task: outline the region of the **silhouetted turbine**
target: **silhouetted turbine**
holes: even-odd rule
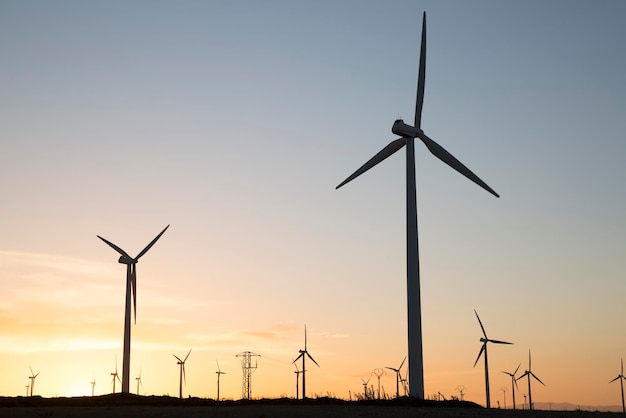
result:
[[[527,376],[528,380],[528,392],[529,410],[533,410],[533,406],[531,388],[531,376],[535,379],[540,383],[545,386],[545,384],[532,372],[531,367],[531,354],[529,349],[529,368],[516,380],[519,380],[526,376]]]
[[[103,241],[121,255],[118,262],[127,265],[126,298],[125,311],[124,334],[123,360],[122,393],[129,393],[130,389],[129,385],[130,379],[130,335],[131,323],[130,319],[131,315],[130,311],[131,307],[131,295],[132,293],[133,310],[136,323],[136,264],[141,257],[149,250],[169,227],[169,225],[160,233],[134,258],[130,257],[124,250],[107,240],[98,235],[97,237]]]
[[[490,409],[490,392],[489,381],[488,366],[487,345],[488,343],[501,344],[513,344],[513,343],[496,340],[489,339],[486,334],[485,330],[481,321],[475,309],[474,311],[475,313],[483,333],[483,337],[479,339],[483,343],[480,350],[477,358],[473,367],[475,367],[482,354],[484,353],[485,382],[486,388],[486,407]]]
[[[218,370],[217,372],[216,370],[217,378],[217,399],[219,402],[220,398],[220,375],[222,374],[226,374],[226,372],[222,372],[220,369],[219,364],[216,359],[216,362]]]
[[[183,399],[182,398],[182,394],[183,380],[184,380],[186,385],[185,367],[185,363],[190,354],[192,350],[190,349],[187,355],[184,360],[182,360],[178,357],[176,355],[172,354],[177,360],[178,361],[177,363],[180,367],[180,375],[179,394],[179,398]]]
[[[29,376],[30,382],[30,395],[32,398],[33,394],[34,386],[36,377],[41,373],[39,372],[36,374],[35,375],[31,367],[29,366],[31,372],[31,376]]]
[[[512,383],[511,381],[512,392],[513,408],[514,409],[516,409],[515,402],[515,390],[516,386],[518,389],[517,381],[515,377],[515,376],[521,365],[521,362],[517,367],[513,373],[512,373],[504,371],[501,372],[511,376]]]
[[[417,219],[414,139],[418,138],[424,143],[431,153],[455,170],[497,197],[500,196],[470,170],[442,147],[426,135],[421,128],[421,118],[424,96],[426,53],[426,14],[424,11],[420,56],[414,126],[407,125],[400,119],[395,121],[392,127],[392,132],[402,137],[393,141],[335,188],[337,189],[364,173],[402,148],[406,145],[406,173],[407,235],[407,294],[408,356],[409,382],[410,396],[424,399],[424,391],[421,314],[419,261]]]
[[[619,375],[608,383],[611,383],[619,379],[620,380],[621,394],[622,405],[623,413],[626,413],[626,409],[624,397],[624,391],[623,382],[626,378],[624,376],[623,357],[621,360],[621,371]]]
[[[386,366],[386,368],[395,372],[396,376],[396,398],[399,398],[399,385],[401,378],[400,371],[407,357],[405,357],[398,368],[397,369],[395,368]]]
[[[306,324],[305,327],[305,339],[304,350],[299,350],[300,355],[292,362],[294,363],[302,357],[302,399],[306,399],[306,382],[305,375],[306,377],[305,359],[307,356],[319,367],[319,365],[307,351],[307,337]]]

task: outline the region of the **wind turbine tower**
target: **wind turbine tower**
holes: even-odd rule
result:
[[[136,323],[136,265],[140,258],[150,249],[169,227],[169,225],[154,238],[135,258],[130,257],[125,251],[113,243],[98,235],[96,236],[120,254],[118,262],[127,266],[126,288],[125,311],[124,331],[123,358],[122,393],[130,393],[130,348],[131,326],[131,294],[132,296],[132,302],[135,321]]]
[[[421,118],[424,96],[426,57],[426,13],[424,12],[423,19],[414,125],[410,126],[399,119],[395,121],[392,127],[392,132],[400,137],[389,144],[335,188],[337,189],[364,173],[396,152],[406,146],[406,250],[407,272],[407,305],[409,386],[410,396],[424,399],[424,386],[420,288],[417,214],[414,139],[419,138],[433,155],[470,180],[497,197],[500,196],[463,164],[442,147],[426,135],[421,128]]]
[[[260,357],[260,355],[249,351],[245,351],[236,355],[236,357],[241,357],[242,367],[243,372],[242,389],[242,399],[251,399],[251,378],[252,372],[256,370],[258,366],[256,360],[254,366],[252,366],[252,357]]]
[[[96,383],[95,378],[94,376],[94,379],[91,383],[90,381],[92,388],[92,398],[94,395],[94,390]]]
[[[474,367],[475,367],[481,356],[484,354],[485,381],[486,389],[486,407],[491,409],[490,400],[490,390],[489,381],[488,364],[487,347],[488,343],[501,344],[511,344],[513,343],[496,340],[493,340],[488,338],[482,323],[475,309],[474,310],[484,336],[480,338],[482,345],[477,358],[475,362]]]
[[[608,383],[611,383],[617,380],[621,381],[620,382],[621,392],[621,397],[623,413],[626,413],[626,409],[624,397],[624,390],[623,383],[626,378],[624,376],[623,357],[621,360],[621,371],[619,375]]]
[[[294,364],[295,368],[296,366],[296,371],[294,371],[294,372],[296,376],[296,400],[299,399],[299,375],[303,372],[299,370],[297,364]]]
[[[220,401],[220,375],[222,374],[226,374],[226,372],[222,372],[220,369],[219,364],[216,359],[216,361],[218,370],[216,371],[217,377],[217,401]]]
[[[137,383],[137,395],[140,395],[140,386],[142,387],[141,370],[140,371],[139,376],[136,378],[135,379]]]
[[[177,363],[180,367],[180,371],[179,390],[179,398],[182,399],[182,393],[183,381],[184,379],[186,384],[185,366],[185,362],[186,362],[192,350],[190,349],[187,355],[184,360],[181,360],[180,358],[173,354],[173,356],[177,359]]]

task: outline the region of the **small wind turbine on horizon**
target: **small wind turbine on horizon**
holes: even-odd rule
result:
[[[136,394],[139,395],[140,395],[140,385],[142,388],[141,368],[140,371],[139,376],[135,378],[135,379],[137,383],[137,389]]]
[[[299,399],[299,378],[302,371],[299,370],[297,364],[293,363],[296,369],[294,372],[296,376],[296,399]]]
[[[226,372],[222,372],[219,366],[219,362],[216,360],[218,370],[216,371],[217,377],[217,401],[220,401],[220,375],[222,374],[226,374]]]
[[[405,355],[405,357],[398,368],[397,369],[395,368],[386,366],[386,368],[395,372],[396,376],[396,398],[399,398],[399,386],[401,379],[400,371],[407,357]]]
[[[307,337],[306,324],[305,327],[305,337],[304,350],[299,350],[300,355],[293,361],[293,365],[302,357],[302,399],[306,399],[306,382],[305,375],[306,377],[305,358],[308,356],[310,360],[314,363],[319,367],[319,365],[307,351]]]
[[[371,375],[367,380],[367,381],[362,378],[361,378],[364,389],[364,399],[366,400],[368,399],[368,395],[367,386],[371,377]]]
[[[91,394],[92,398],[94,395],[94,389],[96,384],[95,377],[94,375],[94,380],[90,382],[92,387]]]
[[[180,373],[179,392],[179,398],[183,399],[182,398],[182,394],[183,380],[184,380],[186,385],[185,367],[185,363],[187,360],[192,350],[190,349],[187,355],[184,360],[182,360],[178,357],[176,355],[172,354],[177,360],[177,363],[180,367]]]
[[[134,317],[136,323],[136,265],[140,258],[150,249],[169,227],[169,225],[160,233],[134,258],[130,257],[125,251],[113,243],[98,235],[96,236],[120,254],[118,262],[127,266],[126,293],[123,353],[122,393],[130,393],[130,348],[131,326],[131,294],[132,300]]]
[[[117,361],[116,359],[115,371],[114,373],[110,373],[110,374],[112,377],[113,388],[113,392],[111,393],[116,393],[115,390],[116,384],[116,380],[121,382],[120,378],[119,378],[117,365]]]
[[[463,164],[442,147],[426,135],[421,128],[421,118],[424,96],[426,57],[426,14],[424,11],[420,54],[414,126],[406,125],[402,119],[396,120],[392,127],[392,132],[400,137],[389,144],[335,188],[337,189],[364,173],[402,148],[406,146],[406,223],[407,296],[407,304],[409,391],[410,396],[424,399],[424,384],[422,338],[418,234],[416,192],[414,139],[418,138],[422,141],[432,154],[455,170],[495,196],[500,196]]]
[[[26,397],[30,396],[29,395],[29,390],[30,386],[28,383],[26,386],[25,384],[26,392]]]
[[[30,382],[30,395],[32,398],[33,394],[35,381],[36,377],[41,373],[39,372],[36,374],[33,372],[32,367],[29,366],[31,372],[31,376],[29,376]]]
[[[512,395],[513,409],[516,409],[515,402],[516,404],[515,397],[515,390],[516,386],[519,390],[517,383],[516,377],[515,376],[521,365],[521,362],[517,367],[513,373],[504,371],[501,372],[508,375],[511,377],[512,383],[511,381]]]
[[[474,310],[484,336],[480,338],[482,345],[477,358],[475,362],[473,367],[475,367],[481,356],[484,354],[485,381],[486,389],[486,407],[491,409],[490,400],[490,390],[489,381],[488,364],[487,345],[488,343],[501,344],[506,344],[510,345],[514,343],[502,341],[489,339],[487,335],[483,325],[475,309]]]
[[[610,381],[609,384],[617,380],[621,381],[620,382],[621,392],[621,397],[623,413],[626,413],[626,409],[624,397],[624,388],[623,383],[626,378],[624,375],[623,358],[621,360],[621,370],[619,375],[615,378]]]
[[[545,384],[532,372],[531,365],[531,353],[529,349],[529,357],[528,370],[525,371],[521,376],[516,379],[519,380],[526,376],[527,376],[528,382],[528,394],[529,410],[533,410],[533,406],[531,388],[531,376],[535,379],[540,383],[545,386]],[[526,400],[526,394],[525,396],[524,394],[525,398]]]

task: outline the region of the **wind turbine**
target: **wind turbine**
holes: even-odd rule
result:
[[[406,145],[406,224],[407,232],[406,236],[407,244],[407,305],[408,345],[410,396],[424,399],[424,386],[422,340],[419,262],[417,220],[414,141],[417,137],[424,143],[431,153],[455,170],[497,197],[500,196],[470,170],[442,147],[425,135],[421,128],[421,117],[424,95],[426,56],[426,14],[424,11],[423,20],[416,103],[414,126],[406,125],[402,119],[395,120],[391,132],[402,137],[393,141],[335,188],[337,189],[364,173],[402,148]]]
[[[511,344],[513,343],[496,340],[493,340],[488,338],[483,325],[475,309],[474,311],[475,313],[483,333],[484,337],[481,337],[480,340],[483,343],[477,358],[473,367],[475,367],[482,354],[484,353],[485,380],[486,390],[486,407],[490,409],[490,392],[489,381],[488,366],[487,345],[488,343],[501,344]]]
[[[184,360],[181,360],[180,358],[173,354],[173,356],[177,359],[177,363],[180,367],[180,381],[179,392],[179,396],[182,400],[182,395],[183,379],[184,379],[186,384],[185,367],[185,363],[191,352],[191,348]]]
[[[94,389],[96,384],[95,377],[94,375],[94,379],[91,383],[90,381],[92,388],[92,398],[94,395]]]
[[[217,377],[217,399],[219,402],[220,398],[220,375],[222,374],[226,374],[226,372],[221,372],[219,365],[219,364],[216,359],[218,371],[216,371]]]
[[[117,366],[117,362],[116,360],[115,372],[110,374],[112,377],[113,389],[113,393],[115,393],[116,380],[121,382],[120,378],[119,378]]]
[[[118,262],[127,265],[126,296],[125,311],[124,334],[123,359],[122,390],[123,393],[129,393],[130,389],[129,385],[130,379],[130,355],[131,307],[131,295],[132,293],[133,310],[136,323],[136,264],[139,260],[156,242],[169,227],[169,225],[160,233],[134,258],[130,257],[124,250],[99,235],[97,237],[106,243],[121,255]]]
[[[305,358],[308,356],[313,363],[320,367],[319,365],[307,351],[307,339],[306,324],[305,327],[305,339],[304,350],[299,350],[300,355],[292,362],[295,364],[295,362],[302,358],[302,399],[306,399],[306,384],[305,375],[306,377]]]
[[[367,386],[371,377],[367,379],[367,381],[361,378],[364,389],[364,399],[367,400],[368,398],[367,390]]]
[[[30,384],[26,384],[28,385],[25,385],[26,391],[26,397],[28,397],[29,396],[29,392]]]
[[[529,410],[533,410],[533,406],[531,388],[531,376],[535,379],[540,383],[545,386],[545,384],[532,372],[531,367],[531,354],[529,349],[529,365],[528,370],[525,371],[521,376],[516,379],[519,380],[526,376],[527,376],[528,380],[528,394]]]
[[[504,373],[510,376],[512,381],[511,384],[512,389],[512,393],[513,409],[516,409],[515,402],[515,388],[518,387],[517,382],[515,376],[521,365],[521,362],[517,367],[513,373],[502,371],[502,373]]]
[[[29,376],[30,382],[30,395],[32,398],[33,394],[34,386],[36,377],[41,373],[39,372],[36,374],[35,375],[31,367],[29,366],[31,372],[31,376]]]
[[[617,380],[621,381],[620,382],[621,390],[621,395],[622,403],[623,413],[626,413],[626,408],[624,398],[624,391],[623,382],[626,378],[624,376],[623,357],[621,360],[621,373],[615,378],[608,383],[611,383]]]
[[[296,366],[296,371],[294,371],[294,372],[296,376],[296,399],[299,399],[299,375],[303,372],[299,370],[297,364],[294,364],[295,368]]]
[[[140,372],[138,377],[134,379],[137,381],[137,395],[140,395],[140,386],[142,387],[141,370],[140,368]]]
[[[407,357],[405,357],[398,368],[397,369],[395,368],[386,366],[386,368],[395,372],[396,376],[396,398],[399,398],[399,385],[401,378],[400,371]]]

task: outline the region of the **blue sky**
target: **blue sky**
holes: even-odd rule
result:
[[[16,377],[0,386],[3,395],[20,394],[35,351],[42,367],[59,349],[34,323],[46,316],[57,339],[73,341],[86,325],[66,326],[66,307],[79,306],[72,315],[101,317],[104,337],[94,344],[105,363],[121,348],[124,272],[113,252],[95,238],[98,233],[131,252],[138,251],[167,224],[173,225],[138,267],[138,318],[134,342],[158,355],[183,354],[193,345],[198,368],[209,374],[217,357],[232,376],[227,396],[239,396],[238,351],[253,350],[284,362],[258,370],[260,380],[286,381],[280,388],[267,384],[267,397],[293,390],[289,356],[300,348],[305,322],[322,366],[306,385],[321,394],[331,389],[340,396],[361,389],[360,379],[376,367],[399,363],[406,351],[404,244],[404,157],[399,153],[339,191],[333,188],[394,138],[390,128],[395,118],[413,119],[422,11],[427,11],[428,42],[425,101],[421,128],[503,196],[497,200],[437,160],[420,144],[416,144],[418,203],[427,392],[451,393],[462,383],[473,401],[484,402],[483,369],[471,367],[478,351],[480,331],[472,310],[477,309],[492,337],[516,342],[514,348],[490,351],[493,393],[509,381],[497,371],[515,368],[533,350],[533,368],[548,386],[532,393],[535,401],[568,401],[584,404],[619,403],[603,385],[618,372],[619,359],[626,351],[626,338],[620,332],[626,249],[624,145],[626,6],[620,1],[338,2],[28,2],[0,1],[0,91],[0,188],[4,196],[0,214],[0,281],[8,291],[0,305],[3,325],[2,347]],[[190,392],[211,397],[212,383],[196,382],[189,362]],[[148,332],[154,315],[177,324],[157,335]],[[42,375],[40,387],[44,395],[65,391]],[[176,392],[177,384],[153,383],[152,393]],[[570,383],[581,373],[595,389]]]

